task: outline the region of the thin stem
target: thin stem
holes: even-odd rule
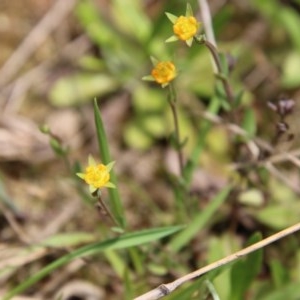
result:
[[[97,195],[97,201],[96,206],[101,214],[103,209],[104,210],[104,214],[108,216],[111,220],[113,224],[115,224],[118,228],[119,226],[119,224],[115,218],[106,205],[101,196],[98,192]]]
[[[209,50],[212,55],[213,58],[217,67],[220,77],[219,77],[223,85],[228,101],[232,104],[234,103],[234,95],[231,87],[226,76],[224,76],[221,63],[219,57],[217,48],[211,43],[205,39],[204,38],[203,43]]]
[[[183,176],[184,167],[184,163],[182,149],[180,135],[179,126],[178,115],[177,111],[176,100],[177,100],[175,90],[171,83],[169,86],[169,90],[168,101],[170,105],[172,113],[174,124],[175,129],[176,149],[178,154],[178,158],[180,170],[180,175]]]

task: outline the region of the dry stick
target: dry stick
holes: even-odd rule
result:
[[[58,27],[65,18],[71,11],[76,3],[76,0],[57,0],[46,15],[42,19],[28,35],[21,44],[5,63],[0,71],[0,86],[4,85],[11,80],[11,79],[26,62],[29,58],[34,52],[46,39],[53,30]]]
[[[213,270],[230,263],[249,254],[262,248],[280,239],[300,230],[300,223],[298,223],[292,226],[291,226],[252,245],[230,255],[226,257],[204,267],[186,275],[174,281],[167,284],[163,284],[152,290],[134,299],[135,300],[154,300],[159,299],[173,292],[177,288],[183,284]]]
[[[209,6],[206,0],[198,0],[199,7],[201,8],[201,14],[205,32],[209,41],[216,47],[217,47],[216,41],[212,25],[212,20],[210,11]]]
[[[216,40],[214,35],[214,31],[212,25],[211,15],[210,11],[209,6],[206,0],[198,0],[198,3],[199,5],[202,18],[204,30],[206,34],[208,41],[209,41],[216,47],[217,47]],[[217,70],[217,67],[215,62],[212,58],[214,71],[216,74]]]

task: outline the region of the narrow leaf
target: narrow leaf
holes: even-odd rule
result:
[[[96,129],[99,148],[101,157],[104,163],[105,164],[109,164],[112,160],[110,155],[108,142],[102,120],[97,103],[96,98],[94,101],[94,114]],[[112,212],[121,227],[123,228],[127,225],[124,216],[124,212],[122,204],[120,198],[118,188],[114,189],[110,189],[108,190],[110,198],[110,203]],[[113,169],[110,174],[111,181],[117,188],[117,180]]]
[[[125,234],[120,237],[111,239],[101,242],[91,244],[80,248],[62,257],[51,263],[42,269],[38,271],[32,276],[25,280],[19,285],[15,288],[10,291],[4,296],[2,300],[9,300],[14,296],[21,293],[51,273],[58,268],[70,262],[75,259],[88,256],[97,254],[107,250],[123,249],[148,243],[162,238],[172,234],[182,229],[182,226],[172,226],[170,227],[166,227],[156,228],[130,233]]]
[[[170,13],[166,12],[165,13],[168,18],[173,24],[177,21],[178,17]]]
[[[262,262],[262,249],[254,252],[250,254],[243,260],[238,261],[232,268],[231,273],[231,293],[230,300],[236,300],[245,299],[246,292],[257,275],[261,268]],[[261,233],[256,233],[249,239],[248,245],[253,244],[261,240]]]
[[[183,248],[187,244],[200,232],[213,216],[217,210],[222,204],[228,195],[232,187],[230,186],[225,188],[213,199],[211,201],[206,208],[194,217],[194,218],[185,230],[184,230],[173,239],[169,245],[172,250],[176,252]]]

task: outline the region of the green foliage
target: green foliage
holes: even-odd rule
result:
[[[230,185],[223,190],[213,199],[211,201],[207,207],[203,211],[199,213],[193,218],[188,226],[170,242],[169,246],[172,250],[176,252],[186,246],[195,235],[202,230],[209,220],[211,220],[213,216],[224,201],[228,195],[231,189]]]
[[[63,107],[75,105],[79,105],[96,95],[103,96],[117,89],[119,86],[118,82],[112,77],[105,74],[88,74],[80,73],[60,80],[54,85],[51,91],[50,96],[50,100],[52,104],[58,107]]]
[[[246,258],[239,261],[233,265],[231,272],[231,292],[230,299],[237,300],[245,298],[246,293],[253,281],[261,270],[262,262],[262,250],[260,249],[248,255]],[[249,239],[248,246],[261,240],[261,234],[256,233]]]
[[[21,284],[6,294],[3,298],[3,300],[7,300],[28,288],[46,276],[50,274],[56,269],[64,265],[77,258],[81,258],[90,256],[95,255],[104,251],[111,250],[128,248],[134,246],[143,245],[141,244],[152,242],[172,234],[183,228],[180,226],[174,226],[172,227],[158,228],[154,228],[138,232],[128,233],[116,238],[108,239],[103,242],[99,242],[85,246],[81,247],[74,251],[61,257],[55,261],[49,264],[44,268],[40,270],[26,280]]]
[[[106,135],[104,127],[96,99],[94,101],[94,114],[95,122],[97,137],[99,148],[100,156],[105,164],[109,164],[112,160],[110,155],[109,146]],[[119,224],[118,225],[123,229],[125,228],[126,222],[124,213],[121,200],[119,194],[118,188],[109,189],[110,200],[112,211]],[[117,187],[117,179],[112,169],[111,173],[111,182]]]
[[[42,246],[51,247],[55,247],[59,248],[64,247],[72,247],[76,246],[80,244],[87,243],[94,241],[95,239],[94,235],[89,233],[83,232],[70,232],[68,233],[61,233],[53,235],[43,240],[39,243]]]
[[[242,126],[241,127],[248,133],[249,137],[251,137],[255,136],[256,132],[256,125],[257,123],[255,119],[255,114],[252,108],[250,108],[245,111],[244,118],[242,122]]]
[[[218,41],[215,49],[206,46],[205,39],[197,39],[191,48],[185,47],[184,43],[164,44],[165,39],[172,34],[172,27],[164,11],[184,16],[186,2],[178,1],[157,2],[148,6],[149,12],[144,9],[144,2],[139,0],[108,0],[109,14],[97,7],[95,0],[79,0],[75,10],[76,20],[93,45],[93,54],[87,53],[76,62],[72,71],[55,81],[48,95],[50,102],[56,109],[89,105],[94,97],[93,107],[96,135],[101,160],[105,165],[114,160],[123,162],[119,179],[111,171],[111,180],[117,187],[109,190],[108,207],[117,224],[112,228],[100,220],[93,233],[76,230],[72,232],[55,234],[39,242],[37,247],[23,247],[28,252],[45,247],[56,250],[62,247],[71,248],[68,254],[60,256],[40,269],[7,292],[3,299],[7,300],[27,289],[75,259],[92,256],[105,261],[117,279],[122,282],[124,299],[131,299],[158,283],[177,278],[241,249],[240,240],[246,240],[252,231],[262,230],[249,238],[248,245],[258,242],[261,238],[298,222],[300,216],[299,195],[272,178],[278,173],[270,171],[266,164],[271,154],[262,146],[261,139],[275,147],[276,121],[271,121],[271,114],[287,123],[289,131],[295,128],[274,111],[267,111],[265,104],[279,94],[298,95],[294,92],[300,85],[299,73],[300,65],[300,18],[295,8],[300,1],[293,1],[293,8],[288,1],[255,0],[248,3],[250,12],[244,21],[242,8],[230,2],[214,13],[213,26]],[[185,285],[166,297],[170,300],[199,299],[229,300],[252,299],[276,300],[287,299],[299,299],[300,259],[298,243],[275,245],[263,259],[262,248],[238,261],[218,268]],[[119,149],[110,149],[101,113],[96,97],[109,105],[112,95],[125,94],[130,101],[119,129]],[[141,77],[151,73],[150,56],[175,62],[178,70],[175,80],[165,90],[155,83],[142,82]],[[152,178],[140,182],[139,162],[122,161],[123,157],[111,157],[111,152],[123,156],[123,149],[126,156],[130,151],[139,158],[150,153],[158,154]],[[63,159],[71,173],[70,150],[45,126],[42,131],[50,137],[50,144],[57,156]],[[0,201],[18,216],[19,211],[0,181]],[[253,16],[269,30],[257,45],[260,32],[239,25],[254,25]],[[18,271],[18,267],[7,267],[0,269],[0,277],[9,276]],[[89,200],[83,186],[76,181],[77,194]],[[284,174],[277,177],[296,182],[297,172],[289,170],[291,179]],[[261,161],[253,158],[253,143],[259,148]],[[169,151],[178,155],[166,163]],[[228,52],[238,59],[234,63],[229,60]],[[258,277],[263,269],[262,265],[268,266],[263,277]],[[101,234],[101,241],[95,242],[98,230]],[[142,167],[141,175],[147,175],[146,168]],[[198,2],[191,1],[196,12]],[[174,23],[177,18],[167,14]],[[140,231],[145,225],[151,228]]]

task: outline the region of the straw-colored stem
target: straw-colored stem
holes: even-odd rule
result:
[[[228,264],[264,247],[295,232],[300,230],[300,222],[273,235],[245,248],[226,257],[208,265],[184,276],[174,281],[167,284],[163,284],[152,290],[134,299],[135,300],[154,300],[159,299],[171,293],[180,286],[185,283],[211,271],[220,267]]]
[[[115,226],[119,226],[119,225],[117,221],[106,205],[102,198],[100,194],[97,195],[97,199],[98,203],[97,201],[96,206],[99,210],[104,210],[105,214],[106,215],[110,218],[112,222]]]

